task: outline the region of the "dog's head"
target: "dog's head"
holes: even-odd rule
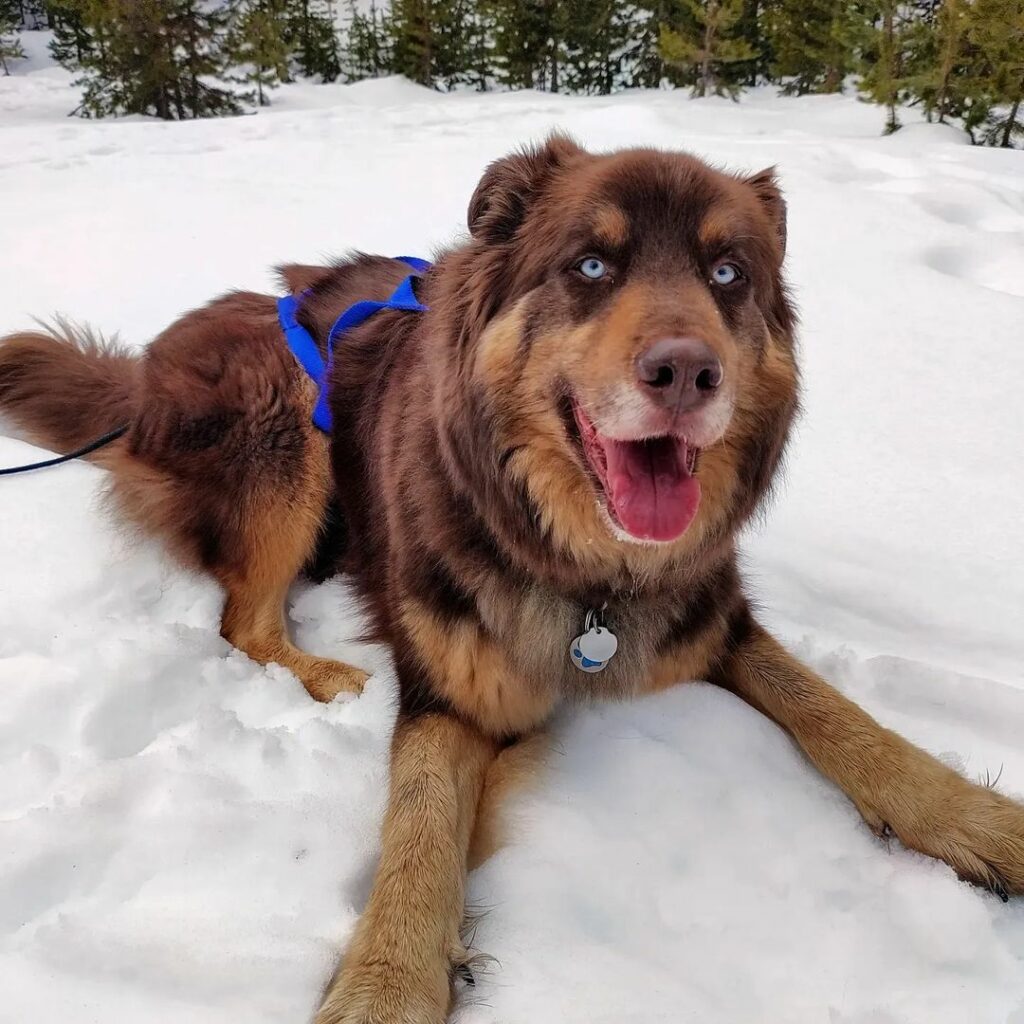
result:
[[[771,483],[798,399],[791,312],[781,274],[785,245],[785,206],[771,170],[746,178],[721,173],[688,155],[640,149],[595,156],[557,135],[542,147],[495,162],[480,181],[469,207],[470,243],[446,259],[438,285],[446,323],[454,324],[436,397],[453,465],[494,529],[519,543],[539,536],[547,550],[567,554],[579,565],[628,564],[634,573],[722,542],[755,508]]]

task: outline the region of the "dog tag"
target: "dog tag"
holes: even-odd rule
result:
[[[585,632],[573,640],[570,646],[570,659],[576,667],[585,672],[594,673],[602,671],[617,651],[618,641],[614,634],[605,626],[591,625],[595,618],[594,613],[589,613],[585,626]]]
[[[597,661],[607,661],[617,652],[618,642],[616,636],[606,627],[599,626],[590,629],[581,636],[577,642],[583,656],[590,660]]]

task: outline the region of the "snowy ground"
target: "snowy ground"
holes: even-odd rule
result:
[[[790,272],[802,308],[806,409],[775,508],[745,543],[749,580],[779,635],[881,719],[973,775],[1001,769],[1003,790],[1024,795],[1024,496],[1019,460],[1024,431],[1024,154],[965,147],[953,132],[921,125],[881,140],[879,110],[849,99],[691,101],[674,92],[585,100],[531,94],[439,97],[398,81],[287,89],[258,117],[174,125],[66,119],[76,100],[64,74],[38,57],[0,85],[0,332],[30,325],[30,315],[62,310],[142,344],[181,311],[231,286],[272,289],[268,266],[348,248],[427,254],[459,233],[472,186],[487,161],[557,125],[597,148],[639,143],[685,148],[736,169],[778,164],[790,203]],[[359,628],[340,582],[296,591],[292,615],[302,644],[380,669],[362,699],[318,707],[283,670],[255,667],[217,637],[217,589],[174,568],[154,547],[125,542],[99,513],[103,473],[76,465],[0,485],[0,1023],[278,1024],[306,1021],[367,893],[376,847],[394,695],[385,652],[351,643]],[[728,694],[697,683],[633,705],[576,710],[562,719],[547,775],[514,805],[517,841],[471,878],[472,899],[487,909],[476,942],[500,964],[479,983],[463,1024],[1024,1024],[1024,901],[1008,904],[959,883],[944,866],[878,843],[779,731]],[[0,466],[39,454],[0,436]]]

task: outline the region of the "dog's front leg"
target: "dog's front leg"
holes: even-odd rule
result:
[[[756,624],[747,621],[713,680],[732,690],[789,731],[817,767],[847,793],[872,829],[880,835],[895,834],[905,845],[948,863],[962,877],[988,887],[1002,896],[1024,893],[1024,807],[986,787],[975,785],[895,733],[884,728],[785,651],[781,645]]]
[[[497,750],[497,744],[469,724],[446,714],[429,714],[399,720],[393,740],[389,800],[382,837],[382,855],[368,904],[316,1020],[316,1024],[444,1024],[450,1008],[452,972],[466,959],[459,932],[463,921],[467,848],[486,771]]]

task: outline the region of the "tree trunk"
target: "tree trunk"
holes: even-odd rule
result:
[[[938,121],[943,124],[948,113],[949,97],[949,88],[959,37],[955,30],[959,0],[944,0],[944,8],[942,13],[948,18],[941,56],[939,72],[939,79],[937,95]]]
[[[900,127],[897,117],[895,104],[890,102],[887,107],[888,113],[885,134],[894,134]]]
[[[712,80],[711,65],[711,49],[714,43],[715,33],[715,25],[713,20],[717,11],[717,4],[709,5],[706,17],[703,45],[701,57],[701,73],[699,96],[707,96],[710,89]]]
[[[422,60],[420,71],[420,83],[428,87],[433,86],[432,66],[433,62],[433,25],[425,5],[421,6],[422,16],[423,41]]]
[[[900,127],[896,114],[896,103],[897,99],[896,82],[895,19],[894,14],[895,0],[890,0],[885,6],[883,16],[883,43],[880,56],[883,61],[886,87],[885,100],[888,113],[885,134],[892,134]]]
[[[199,85],[196,70],[196,65],[198,58],[198,51],[195,30],[195,21],[196,13],[194,7],[190,7],[188,14],[188,45],[187,65],[189,74],[188,85],[188,94],[192,118],[200,117],[199,102]]]
[[[1011,144],[1013,127],[1016,123],[1017,118],[1021,105],[1023,96],[1019,96],[1014,100],[1005,125],[1002,137],[1001,144],[1002,148],[1010,148]]]

